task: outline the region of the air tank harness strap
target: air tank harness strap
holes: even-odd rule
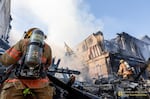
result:
[[[35,95],[31,90],[30,88],[25,88],[23,91],[23,95],[25,96],[30,95],[35,96]]]

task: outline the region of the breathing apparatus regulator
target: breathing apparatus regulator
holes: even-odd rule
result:
[[[36,28],[37,29],[33,29],[31,32],[33,33],[30,33],[29,44],[28,44],[26,52],[22,60],[23,60],[20,67],[18,68],[17,73],[16,71],[17,76],[22,77],[32,78],[36,78],[40,77],[41,72],[43,68],[42,65],[41,59],[43,51],[44,41],[44,33],[40,30]]]

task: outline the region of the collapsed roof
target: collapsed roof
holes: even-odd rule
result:
[[[150,57],[150,43],[145,42],[142,40],[140,40],[124,32],[116,34],[119,35],[115,38],[110,40],[111,41],[105,40],[104,39],[105,50],[110,52],[113,53],[120,53],[120,54],[134,57],[139,58],[146,60]]]

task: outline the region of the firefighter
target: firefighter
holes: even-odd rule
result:
[[[132,73],[133,75],[132,69],[129,65],[125,60],[121,59],[120,62],[119,70],[118,71],[118,75],[124,76],[123,77],[123,79],[126,79],[131,78]]]
[[[25,57],[29,58],[27,59],[25,60],[24,65],[26,61],[27,66],[29,65],[30,67],[29,62],[32,60],[27,60],[30,59],[30,53],[31,53],[31,56],[34,56],[39,55],[38,52],[33,55],[34,54],[30,52],[28,51],[32,51],[34,50],[33,48],[37,47],[37,51],[39,46],[37,46],[36,45],[36,43],[38,42],[29,42],[31,41],[30,39],[33,34],[33,33],[38,32],[44,34],[40,29],[36,28],[32,28],[25,32],[24,39],[22,39],[19,41],[13,46],[7,50],[4,54],[0,56],[0,63],[5,66],[16,65],[17,68],[15,68],[14,72],[12,72],[8,79],[2,84],[2,88],[0,96],[0,99],[25,99],[25,97],[30,96],[35,98],[33,99],[52,99],[53,95],[53,87],[49,85],[51,83],[46,74],[44,76],[44,74],[48,68],[51,64],[52,58],[52,54],[51,49],[49,45],[43,41],[43,44],[41,44],[43,49],[41,52],[42,52],[41,56],[35,57],[40,59],[39,61],[35,61],[38,63],[39,62],[41,61],[41,63],[43,67],[40,73],[42,73],[39,75],[32,73],[35,63],[33,66],[28,68],[32,70],[30,70],[27,76],[22,78],[17,76],[16,69],[19,68],[16,64],[18,62],[22,63],[20,62],[23,60],[23,56],[26,55]],[[33,79],[31,77],[35,75],[38,76]],[[37,41],[42,38],[38,35],[38,37]],[[24,75],[20,73],[20,76]],[[36,66],[40,66],[37,64],[36,64]],[[43,76],[42,74],[43,72]],[[32,44],[29,44],[30,43]],[[31,78],[28,78],[29,77]]]

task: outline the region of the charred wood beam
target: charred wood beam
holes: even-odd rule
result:
[[[117,59],[124,59],[130,61],[132,61],[140,63],[144,63],[146,62],[142,59],[138,57],[129,56],[123,55],[119,53],[114,53],[116,54],[111,54],[111,57]]]
[[[61,73],[70,74],[74,74],[79,75],[81,73],[79,71],[67,69],[55,68],[57,69],[49,69],[48,71],[51,73]]]
[[[148,66],[149,68],[150,66],[150,57],[147,62],[144,66],[144,68],[140,71],[142,72],[138,72],[140,73],[135,77],[135,81],[139,79],[142,74],[144,73]]]
[[[80,90],[67,85],[67,84],[62,81],[51,75],[50,74],[48,71],[47,75],[48,77],[54,84],[55,85],[67,91],[68,91],[69,95],[68,94],[67,99],[99,99],[101,98],[94,95],[87,92],[85,92]]]

